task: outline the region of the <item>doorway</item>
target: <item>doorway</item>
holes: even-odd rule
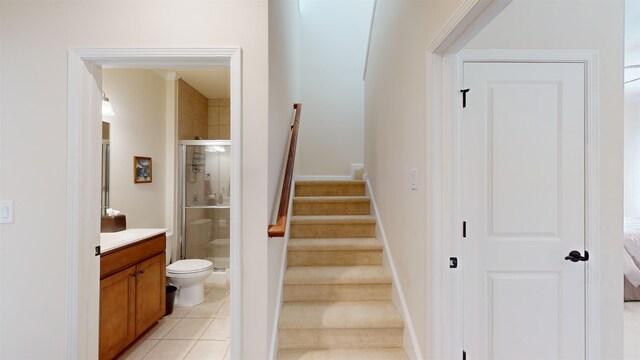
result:
[[[241,50],[237,48],[221,48],[217,49],[74,49],[69,51],[68,67],[69,71],[69,185],[75,191],[69,191],[69,246],[71,253],[68,259],[67,333],[69,353],[75,358],[97,358],[98,338],[99,258],[94,255],[94,248],[99,246],[99,230],[94,216],[100,212],[99,196],[78,196],[78,194],[100,194],[100,127],[101,71],[103,67],[154,68],[187,67],[205,67],[230,66],[231,96],[230,132],[233,139],[232,163],[238,164],[230,169],[232,175],[230,224],[231,234],[230,264],[235,270],[231,276],[230,312],[231,316],[231,346],[233,359],[241,359],[240,304],[240,249],[241,229],[240,218],[241,180]]]

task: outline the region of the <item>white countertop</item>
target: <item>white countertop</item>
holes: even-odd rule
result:
[[[100,252],[103,253],[146,239],[166,232],[168,229],[152,228],[134,228],[117,232],[105,233],[100,233]]]

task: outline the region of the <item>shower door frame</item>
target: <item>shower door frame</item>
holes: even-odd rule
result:
[[[178,207],[179,211],[178,218],[178,247],[180,259],[186,259],[186,197],[186,165],[187,167],[186,150],[187,146],[230,146],[230,180],[233,185],[233,167],[235,166],[233,158],[234,149],[231,140],[178,140],[178,168],[180,172],[178,176]],[[190,207],[192,208],[214,209],[227,207],[225,206],[222,207],[215,205],[209,206]],[[232,212],[231,199],[228,207]],[[229,239],[231,244],[232,234],[230,233]],[[226,270],[230,271],[231,265]]]

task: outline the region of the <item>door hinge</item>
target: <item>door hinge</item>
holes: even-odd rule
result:
[[[466,221],[463,221],[462,232],[462,237],[465,238],[466,238]]]
[[[449,268],[457,268],[458,266],[458,261],[457,257],[450,257],[449,262]]]
[[[101,253],[101,248],[100,246],[96,246],[95,249],[95,256],[99,256]]]
[[[462,359],[465,360],[466,360],[466,351],[463,350],[463,354]]]
[[[467,93],[471,90],[469,89],[463,89],[459,91],[462,93],[463,97],[463,108],[466,108],[466,99]]]

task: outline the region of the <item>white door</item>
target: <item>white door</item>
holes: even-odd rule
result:
[[[463,302],[464,348],[468,359],[585,359],[585,261],[572,262],[564,259],[574,249],[585,255],[585,109],[584,65],[580,63],[464,63],[464,87],[468,89],[461,127],[462,132],[461,215],[466,224],[466,236],[462,240],[460,268],[463,272]]]

